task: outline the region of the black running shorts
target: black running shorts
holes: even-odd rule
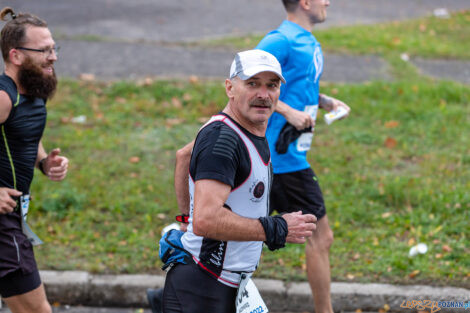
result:
[[[322,193],[316,176],[314,172],[311,168],[295,172],[280,174],[274,174],[273,183],[270,196],[270,214],[275,210],[279,213],[288,213],[301,210],[305,214],[309,213],[315,215],[318,220],[327,214]]]
[[[163,296],[163,313],[206,313],[210,312],[225,313],[235,313],[235,304],[237,288],[226,286],[207,274],[197,265],[191,259],[189,264],[178,264],[169,271],[166,278]]]
[[[33,247],[31,243],[21,230],[21,219],[18,213],[14,212],[9,214],[0,214],[0,278],[17,271],[20,271],[24,274],[28,274],[38,270],[34,255]]]
[[[33,273],[25,274],[20,270],[14,272],[10,273],[5,276],[0,278],[0,297],[6,298],[27,293],[39,287],[41,282],[38,270],[33,271]]]

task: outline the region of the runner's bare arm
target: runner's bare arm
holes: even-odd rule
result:
[[[319,97],[319,107],[329,112],[333,111],[340,107],[344,108],[347,112],[347,115],[342,118],[344,118],[348,116],[351,110],[349,106],[340,100],[333,97],[322,94],[320,94]]]
[[[239,216],[223,206],[231,191],[231,187],[223,183],[213,180],[196,180],[195,188],[193,222],[193,230],[196,235],[224,241],[230,240],[235,241],[266,241],[266,236],[264,228],[258,219],[252,219]],[[287,242],[296,243],[304,243],[308,237],[312,236],[312,232],[316,227],[316,217],[310,214],[302,214],[301,212],[287,213],[282,216],[287,223],[288,229]]]
[[[193,220],[193,230],[196,235],[218,240],[229,241],[227,240],[238,241],[263,241],[266,239],[264,230],[258,219],[252,219],[239,216],[223,206],[231,191],[231,187],[221,182],[214,180],[205,179],[196,181],[195,186]]]
[[[302,130],[306,128],[313,127],[315,126],[315,121],[308,113],[301,111],[297,110],[293,108],[287,104],[279,100],[276,106],[276,112],[280,114],[291,124],[298,130]]]
[[[12,103],[10,98],[6,92],[2,90],[0,90],[0,124],[3,124],[7,119],[10,113],[12,107]]]
[[[195,142],[194,140],[176,152],[176,156],[174,178],[174,185],[177,202],[179,210],[183,214],[189,214],[189,203],[190,205],[188,182],[188,177],[191,154]]]

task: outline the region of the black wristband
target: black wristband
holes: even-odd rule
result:
[[[273,216],[261,217],[259,219],[264,229],[266,237],[266,241],[265,242],[269,249],[272,251],[285,247],[286,238],[288,234],[288,228],[287,223],[284,218],[280,215]]]
[[[45,172],[43,163],[44,163],[47,157],[46,157],[42,159],[41,159],[38,164],[38,168],[43,174],[47,176],[46,172]]]

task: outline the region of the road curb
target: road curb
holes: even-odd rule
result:
[[[146,288],[158,288],[164,285],[165,276],[140,274],[136,275],[94,275],[87,272],[75,271],[41,271],[41,276],[45,286],[49,301],[70,305],[97,306],[148,307]],[[470,301],[470,289],[451,287],[435,287],[419,285],[410,286],[382,284],[332,283],[331,288],[333,307],[336,312],[353,311],[357,309],[376,311],[389,307],[392,312],[410,312],[409,308],[403,307],[403,302],[415,300],[450,301]],[[253,279],[267,305],[271,310],[297,312],[312,312],[314,306],[308,282],[292,283],[287,283],[278,280],[260,279]]]

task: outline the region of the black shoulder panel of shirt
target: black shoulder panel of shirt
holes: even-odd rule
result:
[[[205,179],[212,179],[217,180],[236,188],[247,179],[251,171],[251,159],[246,146],[240,136],[231,128],[222,121],[217,121],[208,125],[201,130],[197,137],[190,165],[190,173],[194,180]],[[270,159],[269,147],[265,138],[253,135],[237,124],[237,125],[250,139],[256,147],[266,164]]]
[[[225,113],[219,113],[227,117],[239,127],[248,138],[252,141],[259,153],[265,164],[270,160],[270,153],[268,143],[266,137],[262,137],[254,135],[244,128],[238,123]],[[239,137],[238,134],[237,137]]]

